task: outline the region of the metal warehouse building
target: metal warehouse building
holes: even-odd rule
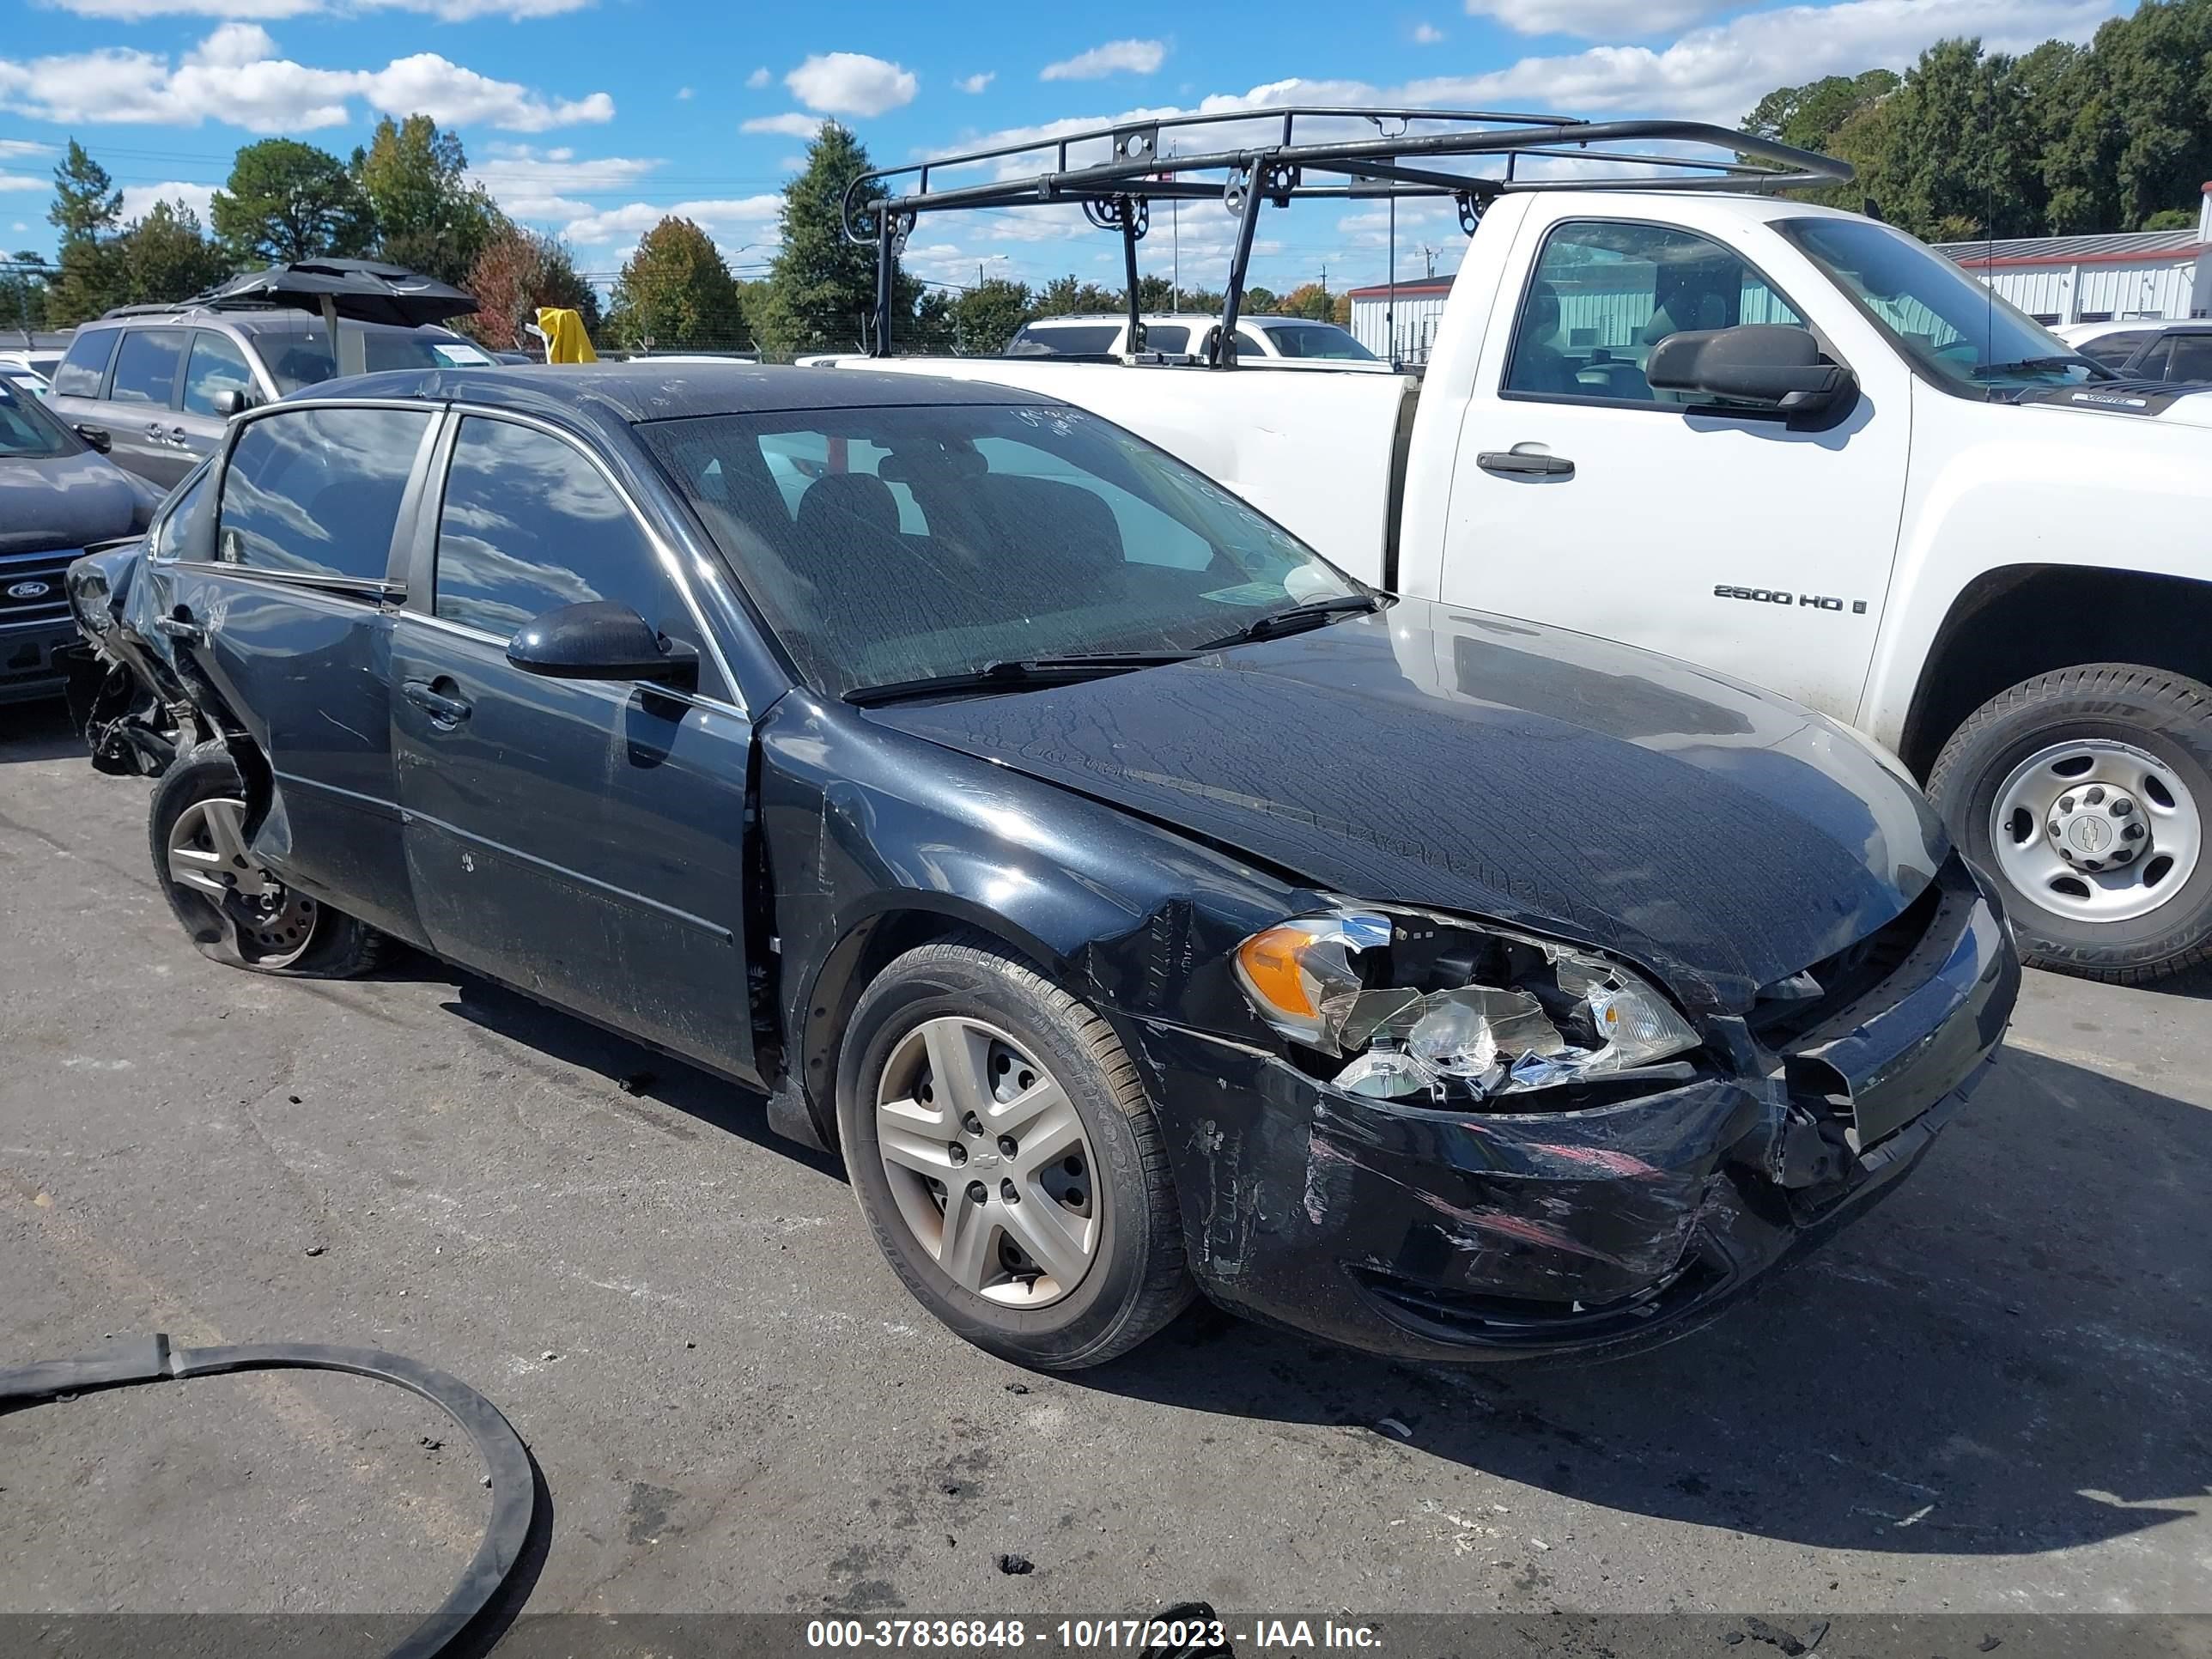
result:
[[[1378,356],[1413,365],[1425,362],[1452,285],[1450,277],[1441,277],[1350,289],[1351,313],[1350,330],[1362,344]]]

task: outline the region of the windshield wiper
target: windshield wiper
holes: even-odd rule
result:
[[[965,692],[988,693],[1064,684],[1188,660],[1199,653],[1189,650],[1074,654],[994,661],[975,669],[858,688],[843,694],[844,702],[862,707]]]
[[[1325,624],[1339,616],[1376,611],[1385,601],[1382,595],[1363,592],[1315,600],[1263,615],[1235,632],[1199,647],[1202,651],[1218,650]]]
[[[1977,365],[1969,372],[1976,380],[1998,378],[2008,374],[2060,372],[2078,368],[2090,369],[2093,379],[2114,378],[2111,371],[2091,359],[2076,356],[2030,357],[2008,363]]]

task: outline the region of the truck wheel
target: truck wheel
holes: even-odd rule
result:
[[[1928,791],[1966,856],[2000,878],[2022,957],[2034,965],[2116,983],[2147,982],[2212,957],[2212,859],[2203,856],[2207,812],[2212,812],[2212,688],[2177,674],[2134,665],[2099,663],[2039,675],[2005,691],[1980,708],[1948,741],[1929,776]]]
[[[208,744],[182,753],[164,771],[152,794],[149,838],[155,867],[173,911],[203,954],[216,961],[252,971],[296,977],[336,978],[356,975],[375,965],[383,939],[374,929],[287,887],[254,860],[245,839],[248,810],[244,783],[228,750]]]
[[[837,1095],[842,1146],[860,1207],[888,1262],[924,1307],[968,1341],[1020,1364],[1051,1370],[1098,1364],[1138,1346],[1170,1321],[1193,1296],[1163,1137],[1134,1066],[1109,1026],[1084,1004],[978,935],[922,945],[893,960],[861,995],[843,1042]]]

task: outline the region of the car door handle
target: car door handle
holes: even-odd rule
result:
[[[451,729],[467,719],[471,712],[471,704],[462,699],[448,696],[434,689],[433,683],[410,680],[403,684],[403,693],[409,701],[428,714],[433,722],[446,729]]]
[[[1516,450],[1504,452],[1481,452],[1476,458],[1479,468],[1495,474],[1515,476],[1571,477],[1576,474],[1575,464],[1571,460],[1555,455]]]
[[[156,629],[167,636],[187,645],[204,645],[206,641],[206,630],[203,625],[190,619],[188,616],[171,615],[156,617]]]
[[[170,428],[167,434],[170,441],[177,446],[182,447],[187,442],[188,435],[187,430],[180,425]]]

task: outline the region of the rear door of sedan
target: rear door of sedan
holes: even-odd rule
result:
[[[253,829],[253,850],[290,885],[400,937],[420,943],[402,852],[391,743],[389,699],[392,618],[405,587],[394,571],[395,546],[405,547],[440,418],[429,406],[309,404],[275,406],[241,421],[215,485],[213,502],[192,513],[173,558],[152,564],[165,633],[205,674],[251,737],[272,774],[272,804]]]
[[[491,410],[463,410],[452,418],[441,494],[427,496],[404,608],[398,617],[392,652],[393,740],[408,870],[431,946],[444,957],[741,1079],[755,1074],[745,940],[747,788],[752,730],[672,550],[587,441],[542,422]],[[700,681],[693,691],[631,680],[544,678],[511,663],[506,647],[526,622],[566,605],[619,601],[700,654]]]

